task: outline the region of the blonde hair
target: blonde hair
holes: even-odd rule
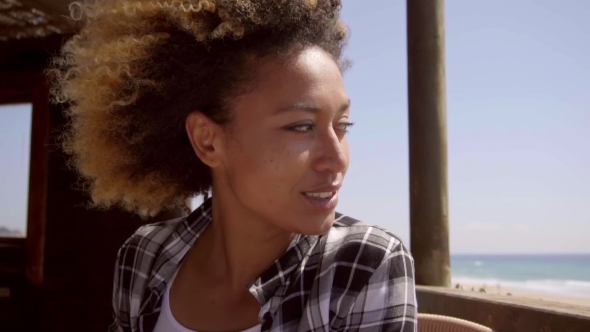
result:
[[[198,109],[219,123],[230,121],[226,105],[252,78],[246,62],[246,55],[265,56],[296,45],[313,45],[322,47],[338,61],[345,43],[346,29],[337,19],[341,5],[339,0],[224,0],[150,1],[98,0],[72,4],[71,9],[72,17],[85,23],[81,31],[65,43],[59,57],[54,58],[49,73],[53,81],[52,92],[55,102],[64,103],[68,125],[61,141],[65,152],[71,155],[71,164],[81,177],[84,189],[89,192],[94,207],[108,208],[117,205],[144,216],[154,215],[163,209],[184,205],[185,199],[208,190],[211,185],[210,171],[193,153],[184,130],[185,116]]]

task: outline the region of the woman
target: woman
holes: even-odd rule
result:
[[[65,44],[61,56],[54,61],[55,99],[68,103],[69,127],[63,141],[96,206],[105,208],[117,205],[146,217],[169,207],[182,206],[187,198],[212,191],[212,196],[187,217],[141,227],[120,249],[116,265],[113,296],[114,322],[110,331],[416,331],[416,309],[412,258],[401,242],[387,231],[366,225],[334,211],[350,159],[346,133],[350,125],[351,109],[341,74],[346,28],[337,20],[341,5],[339,0],[201,0],[164,2],[103,0],[77,5],[75,14],[87,20],[80,33]]]

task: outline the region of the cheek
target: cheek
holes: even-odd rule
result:
[[[351,156],[350,150],[348,142],[346,138],[344,138],[343,145],[343,151],[345,155],[346,161],[346,167],[343,172],[345,175],[350,164]]]
[[[283,205],[296,190],[306,171],[306,164],[305,157],[287,144],[280,142],[271,143],[267,141],[262,144],[244,144],[241,149],[234,152],[229,163],[233,165],[231,173],[232,185],[235,193],[240,196],[240,200],[244,200],[256,205],[263,204]]]

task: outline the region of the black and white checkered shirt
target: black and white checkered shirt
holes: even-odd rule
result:
[[[299,331],[398,331],[417,332],[417,311],[414,282],[414,268],[413,259],[399,239],[381,228],[364,225],[353,219],[337,213],[335,223],[328,233],[322,236],[295,236],[286,252],[256,280],[249,286],[249,290],[262,306],[259,316],[262,332]],[[113,302],[115,320],[108,331],[125,332],[129,331],[152,332],[159,316],[162,298],[168,282],[181,263],[186,253],[211,220],[211,201],[209,200],[187,217],[141,227],[121,248],[118,255],[114,279]]]

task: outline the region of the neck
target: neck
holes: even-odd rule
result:
[[[252,211],[246,208],[237,201],[233,195],[213,194],[212,199],[212,221],[197,242],[198,246],[194,257],[198,262],[201,271],[207,271],[207,275],[217,281],[227,283],[229,287],[238,290],[243,290],[245,286],[257,278],[277,259],[285,252],[292,238],[293,234],[265,220]]]

